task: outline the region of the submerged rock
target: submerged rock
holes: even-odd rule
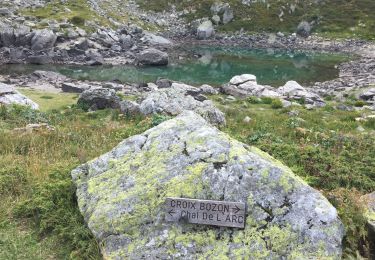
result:
[[[2,83],[0,83],[0,105],[10,105],[14,104],[26,106],[30,106],[33,109],[39,109],[39,105],[30,99],[20,93],[12,86]]]
[[[106,259],[217,259],[221,258],[238,259],[340,259],[342,251],[341,244],[344,233],[343,226],[334,207],[319,193],[293,174],[291,170],[260,150],[238,142],[209,124],[202,117],[191,111],[186,111],[179,116],[163,123],[141,134],[126,139],[110,152],[73,170],[72,176],[77,188],[77,195],[79,207],[89,227],[102,246],[102,251]],[[166,222],[165,218],[164,203],[166,197],[178,197],[243,202],[247,204],[246,223],[245,229],[235,229]]]

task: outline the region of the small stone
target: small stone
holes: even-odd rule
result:
[[[361,126],[359,126],[355,129],[359,132],[363,132],[366,130]]]
[[[246,116],[243,120],[244,123],[250,123],[252,119],[248,116]]]

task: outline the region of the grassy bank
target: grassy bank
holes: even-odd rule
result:
[[[84,223],[77,206],[74,187],[71,180],[70,171],[77,166],[111,149],[123,139],[142,132],[167,118],[158,116],[153,118],[132,117],[120,116],[118,112],[109,110],[87,113],[74,106],[65,107],[75,102],[75,95],[57,94],[48,94],[41,92],[27,92],[35,100],[41,101],[41,113],[20,107],[0,107],[0,193],[2,200],[0,207],[0,259],[101,259],[97,243]],[[322,191],[337,208],[346,228],[345,249],[346,256],[354,256],[359,252],[366,255],[366,238],[362,206],[358,198],[363,194],[375,190],[375,119],[360,124],[354,119],[366,112],[351,112],[334,110],[331,106],[312,111],[300,108],[286,109],[279,108],[278,104],[269,100],[258,101],[254,99],[232,102],[222,101],[221,95],[212,98],[226,114],[228,126],[222,130],[239,140],[258,147],[282,161],[312,186]],[[55,127],[55,131],[37,131],[32,133],[13,131],[14,128],[37,122],[46,122]],[[243,122],[245,115],[253,119],[248,123]],[[366,130],[362,132],[356,129],[361,125]],[[62,101],[57,106],[53,99]],[[294,116],[287,114],[293,110]]]

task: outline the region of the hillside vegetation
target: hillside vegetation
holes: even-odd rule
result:
[[[367,39],[375,39],[375,1],[371,0],[322,0],[320,1],[312,0],[303,1],[283,0],[247,1],[231,0],[221,2],[229,3],[234,13],[234,20],[220,28],[222,31],[236,31],[242,28],[247,31],[252,32],[295,32],[298,24],[303,20],[315,23],[313,31],[328,37],[357,37]],[[173,5],[178,10],[186,10],[190,12],[185,16],[189,20],[205,17],[211,17],[210,8],[213,3],[219,1],[213,0],[202,1],[198,0],[185,1],[173,0],[164,0],[160,1],[148,0],[137,0],[141,7],[149,10],[162,11],[170,9]],[[241,4],[242,2],[252,2],[248,5]]]

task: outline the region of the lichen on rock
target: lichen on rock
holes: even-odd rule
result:
[[[289,168],[259,150],[236,141],[206,122],[202,117],[191,111],[186,111],[175,118],[167,121],[139,135],[126,139],[110,152],[73,170],[72,175],[77,187],[77,196],[80,209],[89,227],[102,246],[102,251],[106,259],[272,259],[316,259],[325,258],[339,259],[341,255],[341,244],[344,233],[343,226],[334,207],[319,193],[293,174]],[[163,209],[165,198],[170,196],[214,200],[247,202],[246,225],[245,229],[235,229],[179,223],[165,223],[165,213]]]

